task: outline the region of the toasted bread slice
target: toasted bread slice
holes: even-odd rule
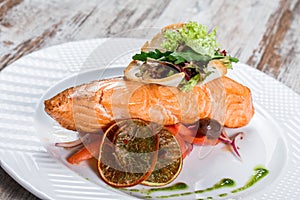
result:
[[[129,80],[146,83],[161,84],[159,85],[172,86],[177,87],[181,81],[182,81],[185,76],[185,75],[183,72],[174,74],[174,75],[167,77],[159,79],[155,79],[151,78],[147,79],[143,79],[142,77],[137,77],[136,75],[140,70],[140,66],[144,63],[141,61],[134,61],[136,60],[132,61],[124,71],[124,75],[127,80]]]

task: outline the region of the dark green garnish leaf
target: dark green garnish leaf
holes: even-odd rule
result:
[[[217,59],[221,61],[228,69],[232,69],[232,63],[235,62],[235,63],[239,62],[239,59],[237,58],[226,55],[223,55],[218,52],[220,51],[216,51],[214,57],[213,55],[212,60]]]
[[[221,59],[225,57],[226,56],[220,55],[216,55],[211,58],[213,59]]]
[[[236,62],[235,63],[239,62],[239,59],[234,57],[229,56],[229,60],[232,62]]]
[[[155,51],[143,52],[142,50],[140,54],[135,54],[132,58],[133,60],[137,60],[144,61],[144,62],[149,58],[157,60],[166,61],[171,61],[176,59],[169,55],[173,53],[174,52],[169,51],[163,52],[159,51],[161,50],[155,49]]]
[[[214,59],[224,59],[225,58],[226,59],[227,57],[230,62],[235,62],[235,63],[239,62],[239,59],[234,57],[229,56],[215,55],[216,56],[212,57],[212,61]]]
[[[194,51],[190,50],[185,51],[187,52],[172,52],[174,53],[170,54],[176,58],[178,59],[176,60],[185,60],[186,62],[197,61],[202,61],[207,62],[212,59],[210,58],[212,57],[208,56],[199,54]]]
[[[140,54],[136,54],[131,58],[134,60],[138,60],[143,61],[145,62],[148,58],[153,59],[160,61],[164,61],[172,63],[176,65],[187,62],[195,61],[208,62],[211,60],[211,57],[206,55],[202,55],[195,52],[196,51],[189,50],[185,52],[170,52],[172,51],[163,52],[159,51],[161,50],[155,49],[155,51],[145,52],[142,51]]]

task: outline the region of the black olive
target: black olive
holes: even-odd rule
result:
[[[199,120],[199,124],[198,128],[197,133],[198,134],[206,135],[208,139],[217,139],[220,135],[222,131],[222,126],[217,120],[206,118]]]

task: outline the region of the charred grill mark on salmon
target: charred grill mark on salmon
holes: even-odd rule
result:
[[[45,101],[44,103],[45,107],[45,111],[63,127],[70,130],[76,130],[72,112],[73,100],[71,96],[74,92],[74,88],[72,87],[61,92],[55,96],[50,99]]]

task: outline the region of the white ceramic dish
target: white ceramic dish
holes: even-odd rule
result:
[[[77,166],[71,166],[64,160],[71,152],[54,146],[53,142],[69,140],[76,138],[76,134],[61,128],[49,117],[43,111],[43,100],[50,97],[68,87],[98,79],[120,75],[124,66],[128,63],[133,52],[137,52],[145,40],[137,39],[114,38],[84,41],[64,44],[39,51],[26,56],[4,69],[0,75],[0,139],[0,152],[1,166],[16,180],[35,195],[43,199],[130,199],[135,198],[118,190],[112,189],[102,182],[93,168],[93,164],[87,162]],[[185,159],[183,169],[179,176],[174,182],[184,182],[189,185],[189,189],[182,191],[154,193],[150,196],[166,195],[202,189],[212,186],[222,178],[228,177],[236,180],[236,188],[245,184],[253,172],[253,168],[258,165],[264,166],[271,171],[268,176],[249,189],[233,195],[229,192],[234,188],[226,188],[196,195],[185,196],[186,199],[194,199],[210,197],[218,199],[220,193],[229,193],[221,199],[295,199],[299,198],[300,168],[300,125],[300,97],[282,84],[262,73],[243,64],[237,64],[228,76],[248,86],[252,91],[256,113],[249,125],[237,130],[228,130],[232,133],[241,130],[245,132],[247,136],[239,144],[241,153],[243,158],[242,162],[237,159],[230,153],[224,150],[221,144],[213,148],[195,148],[191,154]],[[137,188],[145,188],[143,185]],[[134,197],[140,194],[134,193]]]

